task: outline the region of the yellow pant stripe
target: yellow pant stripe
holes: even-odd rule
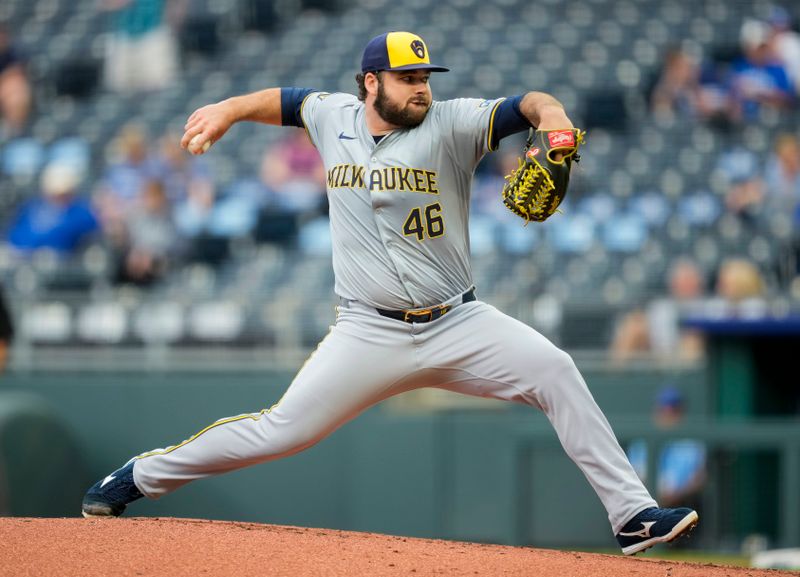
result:
[[[248,419],[255,421],[260,420],[262,416],[270,414],[281,402],[288,391],[288,388],[281,399],[268,409],[264,409],[258,413],[254,414],[245,414],[223,419],[213,423],[180,444],[163,449],[159,449],[144,453],[133,458],[140,459],[152,456],[165,455],[170,453],[184,446],[193,441],[208,431],[216,427],[230,423]],[[300,370],[301,371],[316,353],[322,344],[321,340],[316,349],[306,360]],[[339,312],[337,305],[337,319]]]
[[[263,415],[267,415],[280,404],[280,400],[268,409],[264,409],[256,414],[246,414],[228,418],[218,421],[212,424],[193,435],[188,439],[177,445],[144,453],[134,458],[140,459],[152,456],[168,454],[184,446],[193,441],[208,431],[216,427],[233,422],[249,419],[256,421],[260,420]]]

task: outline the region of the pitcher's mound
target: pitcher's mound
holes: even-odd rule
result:
[[[0,575],[17,577],[40,575],[58,575],[63,577],[138,576],[264,575],[293,577],[356,576],[414,576],[448,575],[496,577],[504,576],[571,577],[757,577],[787,575],[780,572],[628,558],[616,556],[398,537],[374,534],[246,523],[167,518],[54,519],[42,518],[2,518],[0,522]]]

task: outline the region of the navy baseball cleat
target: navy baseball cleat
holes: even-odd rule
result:
[[[697,513],[689,508],[659,508],[653,507],[640,512],[628,522],[616,536],[624,554],[631,555],[641,552],[656,544],[672,541],[679,537],[688,533],[697,523],[699,518]]]
[[[121,515],[128,503],[136,500],[144,496],[134,484],[133,475],[133,467],[134,461],[130,461],[126,465],[99,481],[88,490],[82,502],[82,513],[84,517],[115,517]]]

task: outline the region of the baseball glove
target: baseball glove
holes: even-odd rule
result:
[[[532,221],[543,221],[550,217],[557,209],[567,192],[572,162],[579,162],[578,148],[583,144],[585,132],[575,128],[552,130],[531,130],[526,144],[524,158],[519,158],[519,167],[507,176],[502,192],[503,203],[514,213],[525,219],[526,223]],[[558,160],[553,159],[556,153],[562,153],[562,157]]]

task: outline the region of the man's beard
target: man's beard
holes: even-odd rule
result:
[[[419,103],[424,103],[424,109],[421,109],[408,102],[403,108],[389,101],[383,88],[383,84],[379,82],[377,95],[374,105],[375,110],[383,120],[390,124],[405,128],[412,128],[421,124],[424,120],[430,107],[430,103],[425,96],[421,96],[414,100]]]

